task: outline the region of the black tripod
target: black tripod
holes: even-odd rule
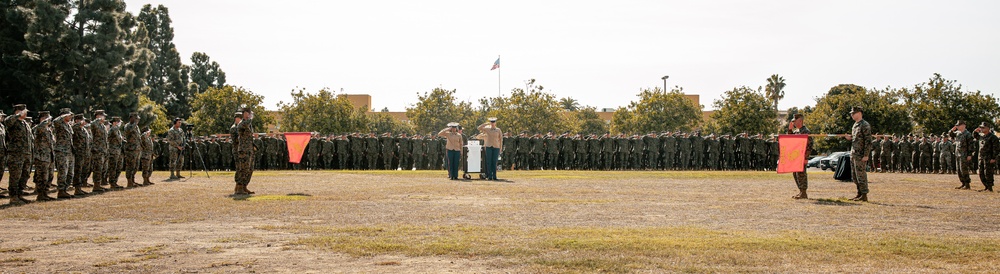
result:
[[[190,149],[193,149],[198,156],[203,168],[203,170],[206,174],[206,175],[209,179],[211,178],[207,170],[207,167],[200,151],[190,138],[190,132],[188,140],[185,145]],[[193,176],[193,167],[189,171],[189,176]]]

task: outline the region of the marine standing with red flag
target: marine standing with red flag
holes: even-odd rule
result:
[[[808,185],[808,178],[806,170],[809,167],[804,167],[802,172],[794,172],[793,177],[800,192],[798,195],[793,196],[793,199],[808,199],[807,191]],[[809,135],[810,133],[809,129],[804,124],[803,114],[795,114],[793,119],[789,124],[788,130],[787,134],[796,134]],[[812,148],[812,137],[807,137],[806,148],[803,155],[808,156]],[[808,164],[804,160],[804,164]]]

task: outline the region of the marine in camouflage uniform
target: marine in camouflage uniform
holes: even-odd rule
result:
[[[112,189],[120,189],[124,187],[117,184],[123,167],[123,149],[124,137],[121,132],[121,117],[112,117],[111,121],[111,125],[108,132],[108,169],[106,172],[105,182],[109,183]]]
[[[792,174],[795,182],[800,192],[798,195],[793,196],[793,199],[807,199],[808,197],[807,191],[808,187],[808,176],[807,172],[808,166],[804,167],[802,172],[795,172]],[[790,122],[787,134],[793,134],[808,135],[812,132],[803,124],[803,114],[795,114],[792,122]],[[803,155],[808,157],[811,153],[813,142],[812,137],[807,137],[806,149]],[[806,160],[804,165],[808,165]]]
[[[883,173],[893,171],[893,162],[892,160],[893,150],[895,150],[895,143],[887,136],[883,136],[883,139],[881,143],[881,147],[880,156],[881,156],[880,165]]]
[[[869,123],[863,119],[863,111],[861,107],[853,107],[850,113],[855,122],[852,128],[852,132],[850,136],[852,143],[851,150],[852,172],[852,180],[856,183],[858,195],[851,200],[859,201],[867,201],[867,194],[869,193],[867,175],[867,161],[872,149],[872,140],[871,127]]]
[[[236,183],[234,194],[239,195],[244,195],[255,194],[246,188],[251,180],[254,169],[254,148],[252,139],[254,134],[252,123],[253,115],[251,109],[245,108],[243,111],[244,119],[238,124],[238,134],[236,143],[238,143],[235,179]]]
[[[700,170],[704,169],[706,152],[705,140],[700,134],[700,132],[697,132],[691,136],[692,169],[696,170]]]
[[[954,152],[955,150],[954,145],[949,137],[945,136],[942,139],[940,151],[941,151],[941,158],[940,160],[942,172],[947,174],[954,173],[955,165]]]
[[[46,201],[55,199],[47,195],[49,186],[52,179],[51,173],[53,169],[54,151],[53,145],[55,141],[52,131],[50,127],[51,117],[48,111],[40,111],[39,115],[40,122],[34,126],[33,131],[34,138],[33,143],[33,151],[34,169],[35,173],[33,177],[36,190],[37,197],[36,201]]]
[[[91,168],[93,176],[93,192],[101,192],[107,190],[101,186],[106,184],[108,169],[108,128],[105,122],[105,115],[103,110],[97,110],[95,113],[95,120],[89,125],[92,138],[91,153]]]
[[[663,156],[663,170],[673,170],[676,168],[675,161],[677,154],[677,138],[676,138],[668,132],[669,133],[662,134],[661,136]]]
[[[348,169],[356,169],[356,167],[348,165],[352,153],[349,149],[350,145],[350,142],[347,136],[340,136],[334,141],[337,147],[336,152],[337,154],[338,168],[347,170]]]
[[[6,166],[6,127],[2,121],[6,118],[6,114],[0,109],[0,166]],[[0,198],[5,198],[6,189],[0,187]],[[0,181],[3,177],[6,172],[0,172]]]
[[[150,130],[147,126],[141,134],[140,143],[140,168],[142,172],[141,175],[143,179],[142,186],[149,186],[154,184],[149,179],[151,176],[153,170],[152,161],[155,155],[155,150],[153,141],[150,135]]]
[[[979,160],[978,164],[979,170],[978,174],[981,181],[984,186],[984,190],[978,190],[981,192],[986,191],[993,192],[995,170],[996,166],[996,161],[998,157],[998,152],[1000,152],[1000,141],[991,129],[989,122],[983,122],[976,131],[975,137],[978,141],[979,147],[978,156],[979,154]]]
[[[74,163],[73,148],[73,138],[74,132],[72,128],[73,114],[68,108],[61,109],[61,115],[54,120],[54,127],[55,143],[53,147],[55,151],[55,157],[54,161],[55,167],[58,173],[57,182],[57,187],[58,191],[57,198],[72,198],[73,196],[68,193],[68,187],[72,184]]]
[[[678,147],[679,155],[678,157],[679,163],[678,165],[680,170],[691,170],[691,165],[692,143],[690,139],[685,132],[684,134],[677,138],[678,142]]]
[[[321,140],[322,146],[321,157],[322,155],[323,169],[334,169],[336,166],[336,147],[334,141],[331,140],[331,137],[327,137]]]
[[[124,130],[125,139],[123,159],[127,183],[126,187],[135,187],[139,186],[135,180],[135,175],[140,169],[141,145],[141,133],[138,128],[139,118],[138,113],[132,112],[129,116],[129,122],[125,125]]]
[[[91,137],[87,129],[86,122],[82,114],[77,114],[74,116],[73,135],[73,145],[74,167],[72,183],[74,187],[74,196],[88,194],[81,189],[86,186],[86,179],[90,170]]]
[[[604,169],[602,170],[611,170],[614,168],[615,156],[616,149],[615,146],[615,142],[609,134],[605,134],[601,141],[602,150],[603,154],[602,157]]]
[[[182,119],[178,118],[174,120],[174,125],[167,133],[167,140],[169,148],[169,156],[170,180],[184,178],[180,173],[182,166],[184,163],[184,147],[186,142],[183,130],[180,127]]]
[[[912,160],[913,148],[908,136],[904,136],[898,143],[898,154],[897,169],[901,172],[912,172]]]
[[[721,154],[721,144],[714,134],[710,134],[705,141],[707,152],[707,165],[709,169],[714,171],[719,169],[719,161]]]
[[[922,137],[919,147],[920,151],[920,172],[926,173],[930,173],[933,169],[933,164],[932,160],[933,154],[933,146],[929,140],[928,141],[929,137]]]
[[[395,153],[398,148],[394,138],[388,133],[379,138],[383,165],[383,169],[388,170],[393,170],[397,169],[397,166],[393,166],[393,163],[396,156]]]
[[[20,205],[30,202],[22,197],[30,173],[33,149],[33,135],[28,123],[25,119],[28,111],[24,104],[14,105],[15,113],[8,117],[4,118],[3,123],[7,130],[6,135],[7,144],[6,151],[6,165],[9,172],[8,187],[11,205]]]

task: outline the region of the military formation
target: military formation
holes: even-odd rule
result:
[[[0,195],[9,196],[11,206],[33,202],[24,197],[33,194],[38,197],[33,201],[45,201],[78,197],[88,194],[83,188],[91,188],[91,192],[102,192],[110,190],[152,185],[149,180],[152,170],[153,142],[148,128],[138,129],[139,117],[137,113],[130,113],[128,122],[124,124],[120,117],[114,116],[109,119],[103,110],[94,111],[93,120],[85,118],[83,114],[75,114],[69,109],[61,109],[59,115],[54,117],[47,111],[37,111],[38,118],[29,117],[27,105],[14,105],[14,113],[9,116],[0,111],[0,158],[9,172],[8,189],[0,189]],[[125,171],[126,186],[119,185],[121,171]],[[140,170],[143,180],[141,184],[136,181],[135,176]],[[30,176],[35,187],[27,185]],[[57,193],[56,197],[50,197],[49,193]]]
[[[918,173],[941,174],[954,174],[958,172],[960,156],[958,150],[965,157],[972,157],[967,160],[976,164],[980,158],[979,145],[970,130],[968,135],[957,136],[951,131],[940,134],[926,135],[876,135],[871,144],[870,160],[868,164],[869,171],[880,173]],[[978,165],[969,165],[969,173],[978,174],[979,170]]]
[[[503,170],[775,170],[779,149],[774,138],[747,134],[716,136],[712,134],[663,132],[644,135],[612,135],[534,134],[522,133],[518,135],[504,134],[499,164]],[[309,141],[300,164],[290,164],[286,141],[282,134],[260,134],[252,140],[257,148],[254,155],[256,169],[273,170],[296,169],[305,170],[324,169],[373,170],[444,170],[446,139],[436,133],[422,135],[358,133],[328,136],[315,136]],[[232,138],[225,135],[193,137],[193,149],[181,152],[183,170],[234,170],[235,161]],[[160,170],[169,170],[170,145],[168,139],[159,139],[157,143],[159,156],[153,166]],[[464,139],[477,139],[475,135]]]

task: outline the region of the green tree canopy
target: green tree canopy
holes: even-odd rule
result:
[[[368,116],[368,124],[370,132],[380,133],[390,133],[394,135],[404,133],[409,134],[413,134],[414,130],[412,126],[397,119],[388,114],[388,110],[387,109],[380,112],[370,113]]]
[[[169,128],[170,120],[166,113],[166,109],[162,105],[158,104],[144,95],[140,95],[139,100],[139,105],[137,111],[140,117],[140,121],[139,126],[142,127],[149,126],[152,134],[155,135],[160,135],[166,133]]]
[[[608,132],[608,125],[597,113],[595,107],[588,107],[590,106],[571,112],[569,124],[571,124],[572,130],[574,132],[586,135],[593,134],[600,135]]]
[[[1000,116],[1000,105],[994,96],[981,93],[980,91],[972,92],[963,91],[961,85],[952,80],[948,80],[936,73],[927,82],[918,84],[911,89],[903,89],[898,92],[905,103],[907,111],[916,124],[918,131],[929,133],[940,133],[949,130],[957,120],[965,120],[970,124],[977,124],[986,121],[993,121]]]
[[[249,107],[253,110],[255,117],[252,125],[259,131],[264,131],[266,125],[274,123],[272,119],[262,104],[263,96],[254,93],[241,87],[225,86],[221,88],[210,88],[204,92],[196,95],[192,102],[193,116],[187,121],[195,125],[194,134],[198,135],[227,134],[234,121],[234,113],[244,107]]]
[[[813,133],[832,134],[840,134],[849,133],[854,122],[848,114],[852,106],[861,106],[864,110],[864,119],[870,123],[875,134],[909,134],[913,129],[913,123],[909,116],[905,105],[901,104],[899,99],[892,91],[882,90],[869,90],[863,87],[851,84],[842,84],[831,88],[827,95],[817,99],[817,104],[810,115],[805,116],[805,123]],[[843,138],[824,138],[817,140],[815,147],[818,151],[845,150],[849,149],[850,142]]]
[[[570,129],[561,113],[562,107],[554,95],[543,91],[543,87],[535,84],[535,79],[530,79],[527,86],[528,90],[517,88],[513,89],[510,95],[505,97],[497,97],[480,99],[482,117],[496,117],[500,119],[498,126],[506,131],[511,133],[525,131],[533,133],[556,132],[563,132]],[[467,127],[471,128],[479,125],[482,121],[477,121]]]
[[[779,123],[774,115],[772,102],[759,88],[755,90],[742,85],[724,93],[721,99],[714,100],[713,105],[717,110],[711,115],[718,127],[719,133],[729,133],[736,134],[745,132],[752,134],[762,134],[775,133]]]
[[[466,126],[473,126],[473,123],[477,122],[479,115],[473,109],[470,102],[458,101],[455,96],[456,90],[448,90],[440,88],[435,88],[429,92],[417,93],[417,102],[406,109],[406,114],[408,119],[416,132],[424,133],[441,130],[450,122],[458,122]]]
[[[646,89],[638,94],[639,101],[632,101],[627,108],[619,108],[613,116],[611,128],[618,133],[642,133],[666,131],[690,131],[698,127],[702,121],[702,107],[685,97],[680,87],[675,87],[671,92],[666,92],[658,88]]]
[[[338,134],[369,131],[368,118],[365,113],[368,106],[360,106],[356,109],[345,96],[339,96],[328,89],[322,89],[315,93],[307,93],[304,88],[299,90],[291,92],[292,102],[279,102],[278,107],[282,117],[280,124],[280,130],[288,132],[317,132],[324,135],[331,134]]]
[[[182,63],[182,59],[173,41],[174,35],[174,30],[171,25],[172,21],[170,17],[168,8],[163,5],[153,6],[146,3],[136,17],[140,24],[139,29],[143,30],[148,38],[147,48],[156,56],[149,65],[149,72],[145,80],[149,88],[145,94],[158,104],[166,106],[171,116],[189,117],[190,109],[187,104],[194,95],[193,90],[189,89],[188,67]]]

